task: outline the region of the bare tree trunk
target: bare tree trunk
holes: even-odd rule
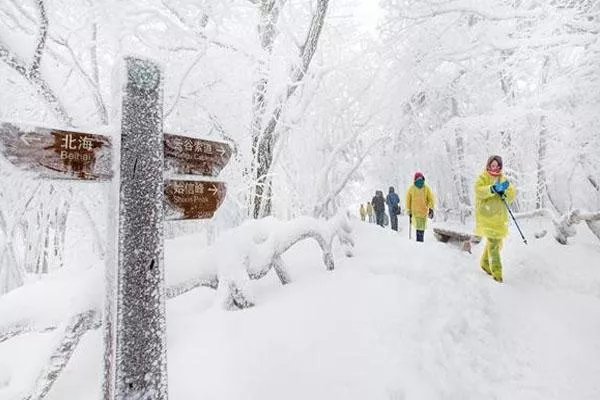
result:
[[[466,169],[465,160],[465,155],[464,138],[463,134],[461,130],[457,128],[455,131],[455,139],[457,155],[458,171],[457,170],[458,176],[457,178],[459,183],[458,185],[460,189],[459,196],[462,208],[466,207],[469,208],[471,207],[471,203],[469,195],[469,188],[465,174]]]
[[[537,169],[537,179],[536,202],[536,209],[546,208],[547,183],[546,172],[545,174],[547,149],[548,145],[546,120],[546,116],[540,116],[540,124],[538,148]],[[548,76],[550,61],[550,57],[546,56],[543,64],[540,79],[540,89],[546,85]]]
[[[445,143],[448,154],[451,167],[458,196],[461,219],[463,223],[466,216],[463,211],[471,209],[471,203],[469,193],[469,186],[465,174],[466,169],[465,162],[465,148],[463,132],[458,128],[454,128],[454,139],[456,151],[456,160],[453,159],[452,152],[450,145],[446,141]],[[466,72],[462,69],[456,78],[452,82],[450,86],[452,92],[452,96],[450,100],[451,112],[451,118],[460,117],[460,112],[457,97],[457,85]]]
[[[38,274],[45,274],[49,273],[51,267],[61,268],[64,264],[64,252],[68,213],[70,209],[70,197],[65,198],[65,195],[60,190],[56,190],[52,184],[48,185],[48,193],[38,199],[39,203],[36,215],[37,221],[37,225],[31,225],[29,231],[33,238],[30,236],[26,238],[27,243],[33,243],[29,251],[34,251],[29,257],[33,256],[35,261],[34,271]]]
[[[538,147],[537,170],[537,179],[536,202],[536,209],[541,209],[546,207],[546,200],[547,186],[545,170],[546,166],[547,142],[547,129],[544,115],[540,119],[540,127]]]
[[[293,71],[292,82],[287,88],[286,93],[280,96],[267,124],[264,128],[256,147],[256,170],[252,212],[255,219],[270,214],[271,208],[271,194],[269,173],[271,169],[275,147],[278,142],[277,128],[281,118],[283,109],[287,102],[293,95],[306,74],[316,50],[327,12],[329,0],[319,0],[312,18],[304,43],[300,48],[300,65]]]
[[[588,180],[588,181],[596,191],[600,192],[600,184],[590,175],[589,174],[587,178]]]
[[[262,177],[261,173],[258,171],[261,165],[259,145],[261,139],[263,128],[263,121],[266,111],[266,98],[269,84],[270,60],[274,42],[278,35],[277,23],[279,18],[281,5],[279,0],[261,0],[259,7],[259,17],[258,32],[262,49],[265,56],[258,61],[257,72],[257,78],[252,99],[253,116],[251,125],[252,145],[252,155],[251,176]],[[260,207],[256,199],[261,197],[264,192],[264,177],[260,183],[256,182],[250,198],[250,210],[254,218],[258,218],[258,214],[257,207]]]
[[[2,209],[0,209],[0,238],[4,238],[5,243],[0,248],[0,296],[7,292],[23,285],[25,276],[24,272],[20,264],[17,262],[14,248],[12,238],[13,233],[9,227],[8,219],[6,218]],[[13,224],[17,224],[16,220]]]
[[[501,88],[505,95],[506,103],[510,106],[514,105],[515,103],[514,78],[506,69],[502,69],[499,71]],[[512,50],[502,50],[501,53],[501,58],[502,64],[505,64],[515,51]]]

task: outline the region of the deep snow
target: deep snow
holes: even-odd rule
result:
[[[325,271],[318,246],[312,242],[301,242],[284,256],[294,283],[282,287],[273,272],[252,286],[256,307],[241,311],[225,311],[215,300],[216,292],[202,287],[167,302],[169,391],[171,399],[522,399],[599,399],[600,395],[600,245],[583,224],[569,246],[561,246],[549,235],[539,240],[533,239],[533,232],[543,227],[538,221],[524,225],[531,244],[524,246],[515,230],[503,249],[505,284],[497,284],[477,267],[482,244],[473,247],[473,254],[462,252],[456,247],[436,242],[428,230],[425,243],[408,242],[406,230],[396,233],[370,224],[354,221],[355,257],[346,259],[341,251],[336,252],[336,271]],[[68,313],[99,301],[98,282],[101,278],[96,265],[86,273],[69,273],[68,269],[0,297],[0,325],[26,317],[38,324],[67,320]],[[20,399],[27,388],[31,387],[60,332],[30,333],[0,343],[0,399]],[[101,329],[88,332],[47,399],[100,399],[102,342]],[[200,268],[211,261],[197,258],[204,253],[193,236],[166,241],[166,276],[191,268]]]

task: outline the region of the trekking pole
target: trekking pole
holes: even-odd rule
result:
[[[411,228],[411,222],[412,216],[413,215],[409,214],[409,223],[408,227],[409,235],[409,240],[411,240],[412,239],[411,234],[412,233]]]
[[[520,227],[517,222],[517,221],[512,212],[506,200],[502,195],[501,198],[505,205],[517,228],[519,232],[521,237],[526,245],[527,245],[527,240],[523,234]]]

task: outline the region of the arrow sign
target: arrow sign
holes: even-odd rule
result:
[[[30,133],[26,132],[21,135],[20,135],[19,139],[27,146],[31,146],[31,142],[36,141],[41,141],[41,138],[36,136],[32,136]]]
[[[223,182],[199,181],[189,180],[165,180],[164,188],[165,200],[165,219],[170,220],[193,219],[203,219],[212,218],[215,212],[222,203],[226,195],[226,184]]]
[[[164,134],[164,151],[165,169],[167,173],[174,174],[189,174],[216,177],[229,161],[232,153],[231,148],[227,143],[170,134]]]
[[[9,123],[0,123],[0,152],[14,165],[26,171],[35,173],[37,177],[55,179],[98,180],[109,180],[112,176],[112,145],[109,137],[94,134],[36,127],[25,125],[17,125]]]

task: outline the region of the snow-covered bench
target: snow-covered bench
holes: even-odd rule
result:
[[[434,233],[434,237],[441,242],[446,243],[451,242],[455,242],[459,243],[463,251],[471,252],[471,244],[476,244],[481,241],[481,237],[469,233],[438,227],[433,228]]]

